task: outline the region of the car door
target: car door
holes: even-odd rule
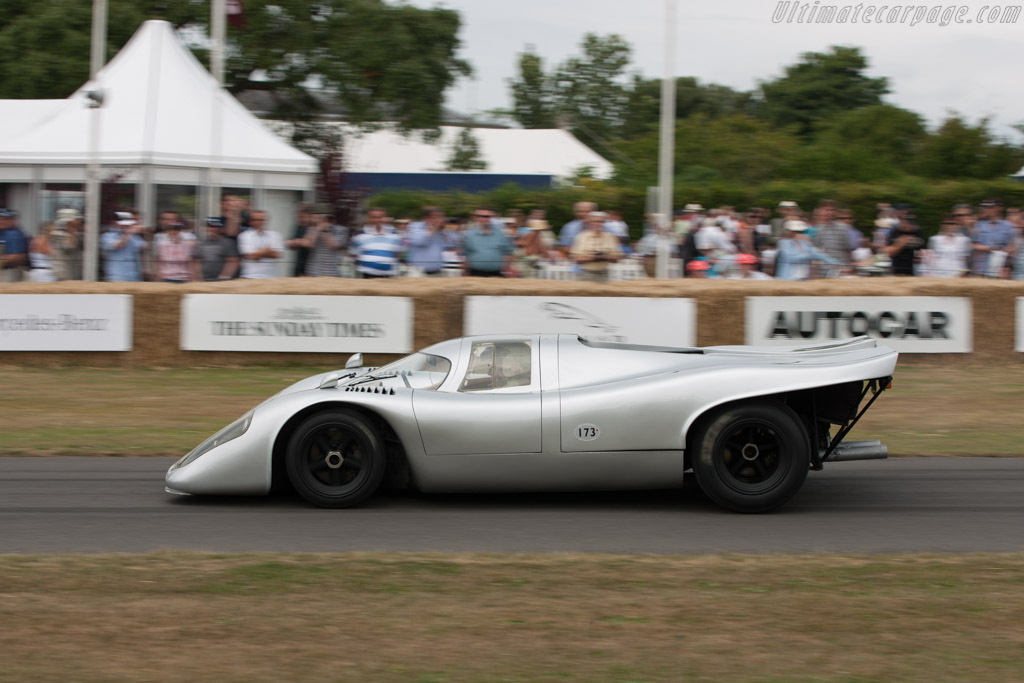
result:
[[[482,337],[466,339],[460,362],[442,391],[414,391],[413,405],[426,455],[472,455],[538,453],[542,452],[542,408],[538,336]]]

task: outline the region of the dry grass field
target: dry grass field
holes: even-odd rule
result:
[[[1020,680],[1024,665],[1024,555],[751,557],[747,556],[682,557],[418,555],[221,555],[167,552],[147,555],[0,557],[0,680],[9,681],[464,681],[1001,681]]]
[[[295,380],[333,367],[287,367],[277,368],[152,370],[148,369],[0,369],[0,382],[5,428],[0,444],[0,455],[180,455],[224,425]],[[893,388],[877,401],[851,438],[878,438],[889,445],[891,455],[1024,455],[1024,423],[1016,413],[1024,408],[1024,365],[993,365],[963,366],[951,363],[902,365],[897,369]]]

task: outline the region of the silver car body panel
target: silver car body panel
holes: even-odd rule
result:
[[[451,370],[437,389],[414,389],[402,375],[373,380],[371,369],[339,370],[305,378],[257,406],[247,432],[208,451],[185,466],[171,466],[166,479],[168,490],[192,494],[266,494],[271,487],[274,444],[297,415],[346,405],[376,413],[387,422],[402,444],[415,486],[426,491],[639,489],[676,486],[682,482],[685,436],[699,416],[715,406],[754,397],[886,377],[894,372],[898,354],[868,338],[796,347],[752,347],[660,348],[591,342],[569,334],[479,336],[445,341],[420,351],[450,360]],[[471,364],[473,345],[491,342],[529,343],[532,372],[528,385],[479,391],[460,391]]]

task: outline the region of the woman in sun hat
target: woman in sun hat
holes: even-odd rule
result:
[[[777,246],[776,267],[775,274],[777,279],[786,280],[806,280],[811,278],[810,265],[813,261],[819,261],[831,265],[841,265],[840,263],[815,247],[806,234],[808,227],[804,221],[798,220],[791,220],[784,223],[785,237],[779,240]]]

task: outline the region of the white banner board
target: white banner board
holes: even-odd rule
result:
[[[903,353],[968,353],[972,351],[973,332],[971,299],[956,297],[746,297],[745,320],[746,343],[751,345],[784,346],[845,339],[863,335],[882,340],[886,346]]]
[[[1016,305],[1015,326],[1016,330],[1015,341],[1015,350],[1019,352],[1024,352],[1024,297],[1018,297],[1016,300]]]
[[[0,351],[129,351],[132,347],[132,295],[1,294],[0,299]]]
[[[382,353],[407,353],[413,350],[413,305],[411,299],[402,297],[367,297],[345,296],[186,294],[182,300],[181,319],[181,348],[185,350],[348,353],[353,352]]]
[[[694,346],[696,337],[696,304],[693,299],[679,298],[498,296],[468,296],[465,305],[464,329],[465,335],[528,333],[571,333],[601,341],[667,346]]]

